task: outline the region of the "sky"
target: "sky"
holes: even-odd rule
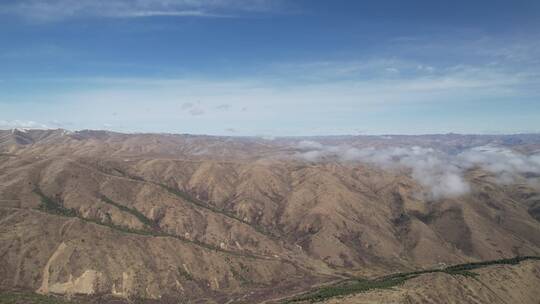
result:
[[[457,0],[453,1],[253,0],[0,0],[0,129],[23,128],[105,129],[122,132],[153,132],[248,136],[463,133],[488,134],[540,132],[540,1]]]

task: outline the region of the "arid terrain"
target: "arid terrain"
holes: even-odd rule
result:
[[[125,134],[102,131],[28,130],[0,130],[0,289],[79,297],[85,300],[100,299],[103,303],[141,300],[150,303],[259,303],[289,298],[318,286],[350,278],[373,278],[395,273],[444,267],[451,265],[523,256],[540,256],[540,135],[529,134],[505,136],[460,135],[390,136],[343,136],[296,138],[223,137],[163,134]],[[539,303],[540,261],[528,260],[515,265],[496,265],[476,270],[479,276],[430,273],[413,278],[396,287],[329,299],[324,303]]]
[[[368,304],[391,303],[483,303],[501,304],[506,303],[537,303],[540,298],[540,263],[536,261],[527,261],[515,266],[501,265],[488,267],[472,272],[474,276],[468,275],[454,275],[446,273],[434,273],[421,275],[390,289],[382,289],[324,300],[320,303],[327,304],[351,304],[364,303]]]

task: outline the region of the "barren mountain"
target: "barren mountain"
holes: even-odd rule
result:
[[[233,302],[254,303],[299,293],[313,286],[352,277],[370,277],[439,266],[528,255],[540,255],[540,135],[493,136],[439,135],[413,136],[354,136],[268,139],[159,134],[124,134],[102,131],[28,130],[0,130],[0,290],[28,290],[43,294],[80,295],[111,300],[136,298],[167,303],[229,303]],[[532,262],[520,266],[516,280],[528,280],[527,270],[538,275],[538,265]],[[435,291],[454,279],[443,274],[432,274]],[[460,290],[486,281],[474,282],[464,278],[450,284]],[[406,283],[403,288],[421,288],[423,277]],[[480,276],[496,279],[498,268]],[[490,303],[494,295],[487,295],[477,303]],[[401,289],[388,296],[402,297]]]

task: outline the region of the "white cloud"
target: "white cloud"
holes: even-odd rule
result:
[[[364,148],[360,149],[346,146],[326,146],[311,141],[302,145],[298,144],[296,148],[300,148],[303,152],[298,152],[295,156],[301,159],[313,162],[332,157],[344,161],[357,161],[370,163],[380,166],[385,169],[407,168],[411,170],[411,177],[427,189],[433,198],[455,197],[465,194],[470,191],[470,186],[464,178],[464,171],[474,167],[478,167],[495,174],[498,182],[503,183],[510,183],[515,182],[518,175],[526,173],[540,174],[540,154],[532,155],[524,155],[508,149],[496,147],[478,147],[467,150],[455,155],[451,155],[431,148],[411,147]]]
[[[191,102],[186,102],[182,104],[181,107],[182,110],[186,110],[191,108],[195,105]]]
[[[524,72],[523,68],[460,65],[432,67],[422,62],[380,58],[363,61],[334,61],[262,65],[257,75],[246,75],[235,78],[194,78],[94,77],[86,78],[9,80],[50,87],[46,95],[39,96],[42,104],[22,110],[12,103],[0,101],[4,119],[17,119],[40,120],[43,112],[48,114],[48,120],[69,118],[77,122],[75,128],[99,128],[105,121],[127,128],[118,131],[170,131],[222,134],[225,126],[237,129],[241,135],[310,135],[353,134],[360,128],[367,134],[460,132],[465,133],[483,133],[487,131],[519,132],[523,130],[538,131],[534,129],[538,114],[534,111],[518,116],[538,98],[539,76]],[[523,107],[518,107],[509,121],[499,108],[511,106],[517,100],[523,100]],[[102,116],[106,113],[117,112],[123,114],[110,120]],[[34,103],[35,96],[22,96],[20,101]],[[492,130],[493,122],[499,119],[508,123],[495,126],[500,130]],[[383,70],[388,67],[397,68],[400,73],[388,73]],[[465,114],[462,109],[485,109]],[[84,117],[79,117],[79,108],[85,108]],[[396,117],[397,112],[402,110],[408,112]]]
[[[232,106],[228,104],[221,104],[217,106],[216,105],[216,109],[226,111],[226,110],[230,110]]]
[[[301,158],[307,161],[313,162],[321,160],[321,158],[325,156],[326,155],[325,151],[322,151],[314,150],[312,151],[307,151],[297,155],[301,157]]]
[[[21,16],[36,21],[54,21],[81,16],[87,16],[117,18],[133,18],[163,16],[192,17],[233,17],[230,13],[252,11],[265,11],[275,7],[278,1],[274,0],[133,0],[20,0],[0,3],[0,14],[9,14]]]
[[[206,112],[202,109],[197,107],[198,108],[193,108],[188,112],[192,115],[196,116],[201,115],[202,115]]]
[[[27,120],[0,120],[0,129],[10,129],[14,128],[31,129],[49,129],[50,127],[45,124],[40,123],[38,122]]]
[[[187,102],[184,103],[180,106],[181,110],[186,111],[191,115],[196,116],[202,115],[206,112],[205,111],[202,106],[200,101],[195,102],[197,103]]]
[[[435,68],[431,66],[427,65],[426,65],[421,64],[417,66],[417,70],[421,71],[425,71],[426,72],[431,73],[435,71]]]
[[[465,166],[468,167],[472,167],[479,166],[497,176],[497,180],[501,183],[508,184],[513,182],[517,175],[528,173],[540,174],[540,154],[532,155],[524,155],[508,149],[491,146],[487,146],[483,147],[477,147],[464,152],[458,155],[457,160]]]
[[[363,161],[377,164],[385,168],[405,167],[411,169],[411,176],[423,186],[430,190],[431,195],[435,198],[458,196],[469,192],[469,186],[462,177],[462,169],[450,160],[451,157],[443,153],[430,148],[412,147],[408,148],[397,147],[393,148],[383,148],[379,149],[373,148],[362,149],[350,148],[345,150],[343,154],[339,156],[342,160],[351,161]]]
[[[276,137],[275,136],[267,135],[258,135],[260,136],[256,136],[264,140],[268,141],[272,141],[276,139]]]
[[[300,149],[322,149],[323,147],[323,145],[317,142],[313,141],[304,140],[299,142],[297,147]]]
[[[224,130],[224,125],[240,130],[243,135],[269,134],[274,135],[324,135],[353,132],[361,126],[368,134],[404,132],[412,133],[427,132],[419,129],[426,122],[421,122],[404,129],[402,125],[383,124],[365,120],[372,113],[377,113],[385,120],[384,113],[395,112],[395,106],[420,107],[428,103],[447,108],[457,100],[471,102],[506,97],[510,100],[527,94],[527,88],[521,90],[519,76],[485,73],[474,75],[452,74],[443,76],[417,77],[398,79],[367,79],[310,83],[294,82],[287,84],[276,83],[267,79],[231,79],[224,81],[200,79],[165,78],[103,78],[45,79],[27,80],[28,84],[55,84],[47,95],[39,96],[42,101],[24,111],[19,110],[20,105],[0,102],[4,119],[16,119],[20,117],[37,121],[45,114],[48,120],[61,120],[68,116],[75,124],[72,128],[100,128],[103,123],[109,122],[130,128],[116,131],[173,131],[218,134]],[[185,115],[201,117],[203,112],[209,121],[190,121]],[[456,132],[481,132],[485,128],[480,126],[478,130],[452,129]],[[103,117],[103,113],[122,113],[112,119]],[[431,124],[429,132],[445,131]],[[26,102],[34,104],[34,98],[28,98]],[[229,111],[222,110],[223,105],[229,105]],[[93,89],[79,89],[89,86]]]
[[[206,17],[225,18],[234,17],[230,15],[225,15],[209,13],[203,11],[189,10],[184,11],[132,11],[124,12],[110,16],[113,17],[124,17],[128,18],[147,17],[172,16],[177,17]]]

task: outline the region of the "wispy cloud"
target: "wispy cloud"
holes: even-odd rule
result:
[[[191,115],[196,116],[202,115],[205,114],[205,111],[202,106],[200,101],[199,101],[195,103],[191,102],[185,102],[180,106],[181,110],[186,111]]]
[[[471,64],[462,63],[440,64],[436,66],[420,61],[407,59],[387,58],[383,57],[359,60],[325,61],[278,63],[271,65],[267,72],[287,79],[294,77],[304,82],[353,81],[357,83],[368,82],[389,83],[396,82],[404,84],[408,88],[419,90],[435,88],[447,89],[464,88],[479,88],[492,86],[509,85],[539,80],[532,58],[525,66],[519,66],[518,70],[514,64],[500,62],[496,64],[492,62]]]
[[[24,112],[25,118],[32,120],[39,120],[39,111],[47,113],[52,120],[68,116],[80,122],[89,121],[87,125],[75,126],[83,128],[96,128],[104,113],[123,113],[113,119],[123,122],[114,125],[132,126],[130,130],[147,131],[160,130],[218,134],[223,131],[225,125],[241,130],[243,135],[267,134],[282,135],[308,135],[351,134],[360,128],[370,134],[405,132],[411,134],[441,132],[482,132],[493,126],[491,120],[483,122],[476,118],[468,125],[465,117],[460,117],[460,123],[450,129],[448,124],[439,126],[429,115],[409,117],[407,121],[385,118],[386,113],[393,113],[398,108],[418,109],[424,112],[427,106],[437,109],[452,109],[458,103],[481,107],[491,112],[492,102],[509,103],[518,99],[526,100],[539,96],[535,89],[540,82],[536,77],[484,67],[458,66],[435,72],[423,71],[405,76],[376,76],[334,80],[331,76],[325,81],[304,81],[301,73],[289,73],[287,83],[283,83],[278,74],[269,73],[260,77],[219,79],[157,78],[114,78],[28,79],[26,85],[33,84],[37,86],[53,83],[55,89],[38,98],[49,104],[33,114],[33,107]],[[16,119],[22,116],[19,107],[0,100],[0,110],[4,111],[3,119]],[[504,132],[519,132],[519,123],[514,130],[505,126]],[[80,108],[85,108],[84,117],[79,117]],[[322,79],[327,71],[319,71]],[[189,118],[198,117],[196,122]],[[26,102],[35,100],[33,96]]]
[[[371,163],[386,169],[393,169],[406,168],[410,169],[411,177],[428,190],[430,196],[436,199],[460,196],[469,192],[471,187],[464,176],[467,170],[477,167],[494,174],[496,181],[502,184],[510,184],[516,182],[520,177],[527,178],[527,174],[540,175],[540,154],[526,155],[504,148],[492,146],[477,147],[460,152],[455,156],[435,149],[415,146],[411,147],[357,148],[345,145],[341,146],[323,145],[317,142],[307,141],[302,141],[297,144],[296,148],[300,150],[295,156],[306,161],[317,162],[326,159],[336,159],[346,162],[357,161]]]
[[[15,128],[28,129],[47,129],[51,128],[48,125],[34,121],[28,120],[0,120],[0,129],[11,129]]]
[[[352,148],[346,149],[340,157],[344,160],[349,161],[361,161],[373,163],[388,168],[405,167],[411,169],[411,176],[423,186],[430,191],[430,195],[434,198],[453,197],[465,194],[470,190],[470,185],[463,179],[463,170],[458,162],[453,161],[451,156],[439,151],[430,148],[414,147],[407,148],[396,147],[378,149],[374,148],[360,149]]]
[[[205,114],[205,111],[203,109],[196,107],[198,108],[194,108],[190,110],[189,111],[190,114],[196,116]]]
[[[221,104],[217,106],[216,105],[216,109],[224,111],[230,110],[232,106],[228,104]]]
[[[35,21],[55,21],[77,17],[133,18],[167,16],[182,17],[204,17],[211,18],[234,17],[236,13],[255,12],[263,12],[276,7],[278,1],[274,0],[138,0],[134,1],[128,0],[19,0],[0,3],[0,14],[17,15]]]
[[[492,146],[486,146],[482,147],[477,147],[464,152],[458,155],[457,160],[466,167],[470,167],[479,166],[490,172],[496,174],[498,183],[509,184],[513,182],[517,175],[531,173],[536,175],[540,174],[540,154],[538,154],[527,156],[508,149]]]
[[[135,18],[140,17],[157,17],[162,16],[183,17],[204,17],[227,18],[231,18],[235,16],[231,15],[219,14],[213,13],[209,13],[204,11],[190,10],[184,11],[132,11],[124,12],[114,16],[117,17]]]
[[[187,110],[193,108],[194,104],[195,103],[190,102],[186,102],[182,104],[180,108],[183,110]]]
[[[302,150],[319,150],[323,149],[323,145],[317,142],[308,140],[303,140],[299,142],[297,147]]]
[[[14,97],[0,93],[0,109],[3,119],[19,119],[40,120],[39,112],[47,112],[53,120],[69,116],[77,117],[79,108],[94,104],[78,121],[89,121],[83,128],[96,128],[102,125],[89,122],[102,119],[102,113],[122,112],[113,122],[115,126],[122,125],[131,130],[148,131],[173,131],[222,134],[225,126],[234,128],[244,135],[270,134],[277,135],[308,135],[353,134],[360,130],[367,134],[400,133],[412,134],[442,132],[482,133],[491,132],[538,132],[538,113],[536,109],[540,95],[540,76],[534,53],[536,43],[521,41],[519,51],[485,42],[479,46],[492,46],[490,54],[481,53],[478,46],[463,48],[466,52],[477,53],[485,58],[476,62],[466,60],[465,56],[456,56],[464,61],[451,60],[434,62],[426,59],[397,56],[306,61],[294,60],[255,65],[253,71],[240,69],[234,75],[222,74],[219,69],[207,76],[203,74],[198,77],[140,77],[135,73],[125,77],[104,76],[37,79],[6,79],[2,86],[48,87],[46,94],[39,94],[38,99],[51,104],[32,115],[35,106],[18,111],[16,106],[8,105]],[[20,92],[17,102],[33,102],[37,95],[31,96]],[[428,50],[442,53],[443,47]],[[53,111],[49,110],[59,104],[65,105]],[[498,120],[505,123],[493,123]]]

